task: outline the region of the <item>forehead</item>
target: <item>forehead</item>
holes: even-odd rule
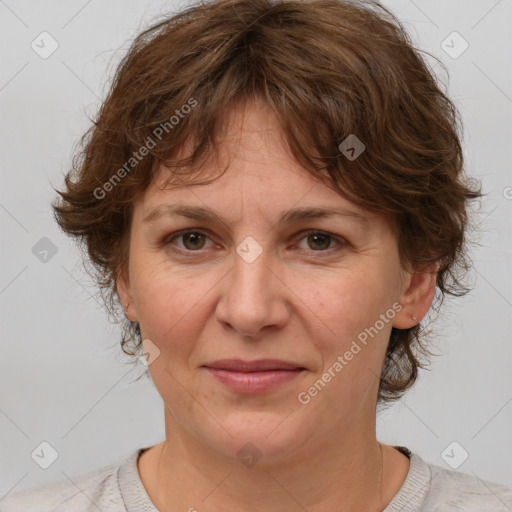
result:
[[[318,219],[334,219],[338,222],[365,232],[378,225],[373,221],[374,215],[343,198],[339,193],[318,181],[293,172],[283,172],[281,178],[276,178],[277,184],[274,188],[271,179],[260,179],[256,172],[239,171],[234,163],[220,178],[208,184],[162,189],[155,186],[149,189],[138,213],[138,219],[145,229],[164,221],[163,219],[190,219],[207,224],[222,224],[228,229],[232,231],[247,218],[249,222],[260,222],[268,227],[295,225]]]
[[[374,214],[349,201],[330,185],[304,168],[294,157],[289,148],[277,118],[264,102],[255,101],[237,105],[226,113],[215,149],[201,166],[201,180],[209,179],[211,183],[203,184],[179,184],[173,177],[172,170],[161,166],[156,174],[154,181],[139,200],[139,216],[149,222],[163,215],[181,214],[190,218],[214,220],[217,212],[238,212],[237,216],[258,211],[274,221],[293,221],[337,215],[343,215],[359,221],[363,227]],[[177,156],[181,158],[188,155],[186,145]]]

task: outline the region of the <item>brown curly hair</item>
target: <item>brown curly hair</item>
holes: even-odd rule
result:
[[[277,115],[293,155],[314,177],[334,187],[344,197],[365,208],[392,217],[403,268],[418,269],[431,262],[438,262],[435,309],[447,294],[461,296],[470,290],[462,281],[471,265],[467,255],[468,201],[482,196],[480,189],[463,175],[460,115],[396,17],[378,2],[339,0],[215,0],[198,3],[151,26],[137,37],[116,71],[110,90],[89,130],[83,136],[62,190],[53,205],[56,221],[65,233],[78,239],[94,270],[94,276],[111,318],[123,323],[121,345],[123,352],[134,357],[142,345],[139,324],[128,322],[120,312],[116,286],[118,276],[127,269],[129,235],[134,199],[149,186],[161,164],[173,170],[172,178],[183,184],[209,183],[220,176],[201,176],[201,162],[217,149],[225,115],[236,102],[262,98]],[[379,387],[379,403],[395,401],[414,383],[428,351],[424,345],[425,332],[419,324],[409,329],[392,329]],[[356,160],[344,157],[338,145],[353,133],[367,148]],[[186,158],[175,158],[186,142],[190,150]]]

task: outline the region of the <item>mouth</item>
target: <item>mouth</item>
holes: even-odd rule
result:
[[[293,380],[306,371],[305,367],[290,362],[272,359],[265,359],[253,361],[246,361],[239,359],[225,359],[204,365],[204,367],[216,380],[232,391],[240,393],[260,394],[269,392]]]

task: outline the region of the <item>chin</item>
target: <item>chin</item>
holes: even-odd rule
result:
[[[277,412],[237,412],[224,418],[221,424],[231,435],[222,435],[218,438],[212,439],[210,435],[205,441],[211,445],[212,449],[220,452],[224,455],[230,457],[234,456],[249,468],[257,465],[260,468],[274,464],[287,458],[298,448],[304,444],[311,436],[307,424],[297,425],[296,412],[289,415],[290,411],[284,408]]]

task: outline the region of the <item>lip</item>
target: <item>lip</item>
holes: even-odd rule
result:
[[[291,370],[304,369],[301,365],[277,359],[262,359],[250,361],[245,361],[241,359],[224,359],[203,365],[209,368],[225,370],[235,372],[259,372],[277,370]]]
[[[210,363],[204,366],[212,376],[230,390],[241,393],[251,393],[256,394],[269,392],[287,383],[301,375],[305,369],[299,365],[281,360],[269,359],[264,359],[253,361],[245,361],[238,359],[226,359]]]

